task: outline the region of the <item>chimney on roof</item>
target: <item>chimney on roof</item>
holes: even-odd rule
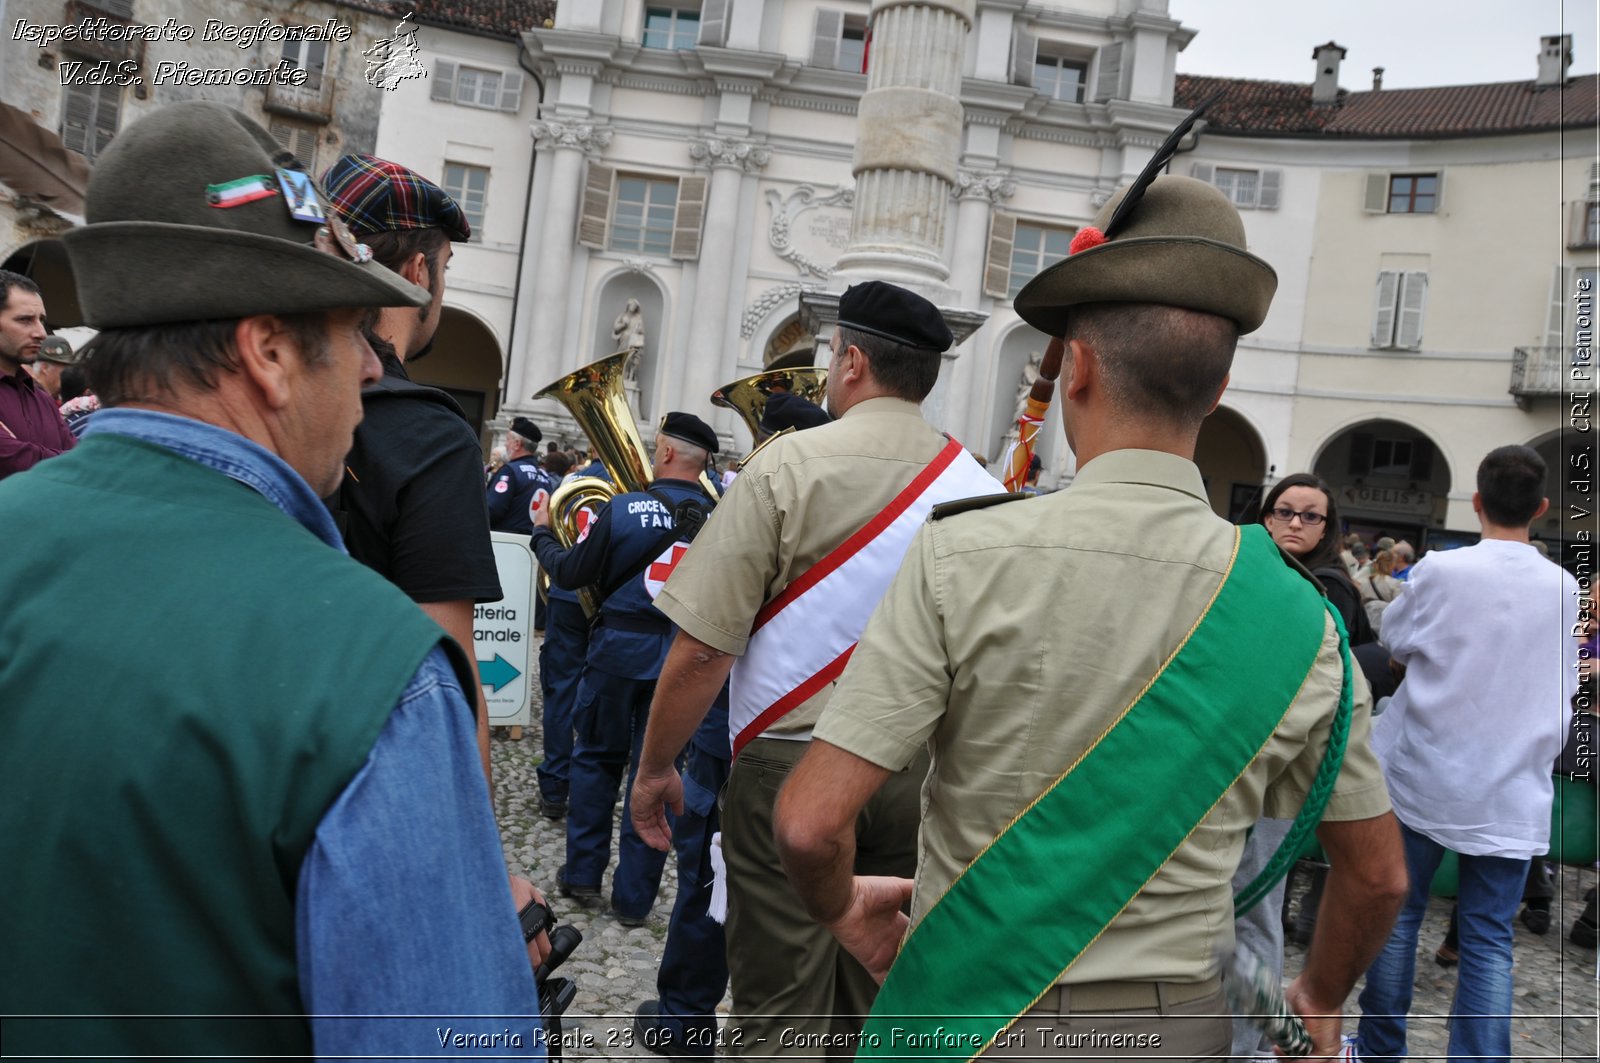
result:
[[[1563,35],[1541,37],[1541,48],[1536,86],[1540,88],[1562,86],[1567,79],[1567,73],[1572,61],[1572,36],[1569,34]]]
[[[1372,68],[1373,79],[1372,77],[1372,91],[1378,91],[1382,90],[1383,76],[1385,68],[1381,66]]]
[[[1337,101],[1339,68],[1343,57],[1347,54],[1347,50],[1331,41],[1314,48],[1313,57],[1316,62],[1316,73],[1313,88],[1312,99],[1314,104],[1331,104]]]

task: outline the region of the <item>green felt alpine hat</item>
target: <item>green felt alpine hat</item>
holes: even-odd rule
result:
[[[376,263],[339,223],[328,220],[325,196],[271,135],[243,113],[215,102],[197,101],[164,106],[120,133],[94,165],[86,196],[86,225],[64,234],[87,324],[103,328],[363,307],[428,305],[429,294]]]
[[[1247,252],[1244,227],[1237,209],[1217,187],[1188,177],[1162,176],[1151,182],[1125,222],[1109,238],[1096,242],[1130,189],[1120,189],[1095,217],[1092,232],[1085,228],[1073,242],[1074,251],[1030,280],[1017,295],[1013,306],[1025,321],[1050,336],[1063,336],[1071,307],[1091,303],[1139,303],[1178,306],[1235,320],[1242,335],[1261,327],[1277,285],[1276,273],[1265,261]]]

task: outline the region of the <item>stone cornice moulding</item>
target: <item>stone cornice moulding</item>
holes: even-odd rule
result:
[[[840,98],[816,96],[791,90],[769,90],[757,94],[757,101],[781,107],[845,115],[856,115],[858,108],[858,98]]]
[[[598,155],[611,141],[614,132],[611,127],[584,120],[556,119],[546,119],[532,122],[529,127],[538,150],[568,148]]]
[[[722,48],[702,47],[695,49],[702,68],[707,74],[745,79],[765,80],[772,77],[787,64],[789,57],[784,54]]]
[[[599,80],[617,87],[686,96],[708,96],[712,88],[700,80],[660,76],[652,76],[612,69],[605,72]]]
[[[576,30],[534,28],[523,33],[523,42],[532,56],[552,60],[569,59],[587,59],[599,62],[610,62],[615,55],[621,42],[616,35]]]
[[[1011,198],[1017,190],[1017,185],[1008,169],[980,169],[958,168],[955,185],[951,188],[951,198],[958,200],[971,199],[985,201],[992,205],[999,205],[1002,200]]]
[[[771,148],[765,142],[725,136],[702,136],[690,140],[688,144],[689,156],[694,160],[711,169],[730,168],[746,173],[758,171],[766,166],[771,157]]]

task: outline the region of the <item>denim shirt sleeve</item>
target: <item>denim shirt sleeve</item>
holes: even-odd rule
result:
[[[301,869],[297,898],[297,954],[302,997],[318,1056],[457,1056],[474,1054],[543,1056],[536,989],[512,901],[501,846],[475,741],[472,711],[440,648],[434,648],[409,684],[364,765],[323,818]]]

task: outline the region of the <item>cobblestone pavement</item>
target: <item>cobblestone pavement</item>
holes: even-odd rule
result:
[[[655,997],[655,976],[676,891],[676,863],[669,858],[659,898],[646,926],[629,930],[603,912],[585,910],[555,893],[555,872],[565,861],[564,822],[554,824],[539,815],[535,769],[541,755],[537,703],[533,709],[534,725],[518,741],[496,728],[492,743],[499,820],[507,863],[544,890],[562,922],[574,925],[585,939],[559,972],[576,980],[577,996],[568,1011],[567,1058],[660,1058],[643,1050],[632,1031],[631,1017],[638,1002]],[[1553,925],[1548,935],[1536,936],[1517,923],[1513,1047],[1518,1059],[1596,1060],[1597,1029],[1596,951],[1567,943],[1566,930],[1583,906],[1583,891],[1596,883],[1596,871],[1563,869]],[[1434,899],[1420,937],[1416,994],[1409,1031],[1413,1059],[1443,1059],[1447,1042],[1446,1021],[1456,981],[1455,969],[1437,967],[1432,955],[1445,934],[1450,902]],[[1285,962],[1290,977],[1300,969],[1305,950],[1291,945]],[[1345,1007],[1349,1016],[1358,1014],[1354,992]]]

